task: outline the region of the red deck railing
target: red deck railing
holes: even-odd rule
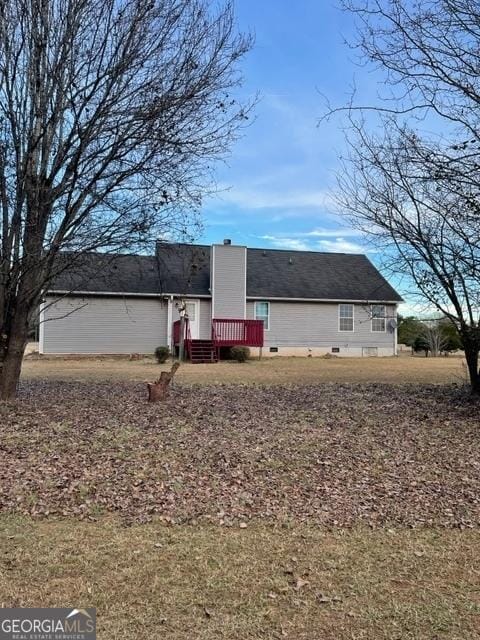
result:
[[[216,347],[241,345],[255,347],[263,347],[264,341],[264,328],[262,320],[228,319],[212,319],[212,339]]]
[[[236,346],[240,345],[254,347],[264,347],[264,326],[263,321],[259,320],[233,319],[212,319],[211,338],[214,346],[218,348],[223,347]],[[184,341],[186,353],[189,353],[191,341],[191,334],[188,319],[185,317],[184,334]],[[178,346],[180,342],[180,320],[173,322],[173,342],[174,346]]]

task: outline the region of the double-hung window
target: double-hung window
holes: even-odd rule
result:
[[[339,332],[354,332],[354,304],[339,304]]]
[[[385,332],[386,328],[385,305],[372,305],[371,310],[371,328],[372,332]]]
[[[266,301],[256,301],[255,304],[255,320],[262,320],[264,324],[264,330],[268,331],[270,322],[270,303]]]

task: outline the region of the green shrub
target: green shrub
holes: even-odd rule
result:
[[[230,355],[232,359],[240,363],[245,362],[250,358],[250,348],[243,346],[235,346],[230,349]]]
[[[170,351],[168,347],[164,346],[160,346],[155,349],[154,355],[155,354],[156,361],[160,364],[162,364],[166,362],[170,355]]]

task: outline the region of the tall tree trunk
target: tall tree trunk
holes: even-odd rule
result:
[[[12,400],[16,397],[18,384],[20,376],[23,357],[28,337],[28,312],[17,311],[14,316],[10,331],[7,338],[7,346],[1,363],[0,361],[0,400]]]
[[[478,344],[464,339],[464,348],[466,361],[469,374],[470,384],[472,393],[476,394],[480,394],[480,384],[479,361],[479,348]]]

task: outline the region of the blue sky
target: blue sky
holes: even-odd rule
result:
[[[333,104],[342,105],[346,103],[353,80],[360,89],[360,98],[375,99],[377,85],[369,73],[355,64],[355,54],[343,43],[353,32],[352,18],[341,11],[334,0],[237,0],[237,14],[240,28],[250,30],[256,35],[255,47],[243,64],[245,83],[241,91],[242,96],[260,95],[253,124],[245,130],[243,138],[236,143],[226,164],[218,166],[217,179],[221,193],[204,203],[205,232],[200,241],[217,242],[228,236],[235,243],[252,246],[350,252],[364,252],[368,249],[356,230],[349,228],[347,221],[335,216],[332,198],[339,155],[344,145],[340,122],[336,120],[316,126],[325,106],[324,93]]]

